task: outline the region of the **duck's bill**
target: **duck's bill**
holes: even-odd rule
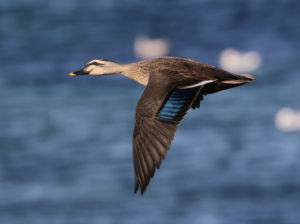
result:
[[[88,75],[88,73],[82,69],[82,70],[77,71],[73,72],[72,72],[68,75],[72,76],[83,75]]]

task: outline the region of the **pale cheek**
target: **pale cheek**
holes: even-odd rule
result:
[[[101,75],[103,73],[102,69],[98,68],[96,68],[92,70],[88,73],[91,75]]]
[[[87,73],[88,72],[90,72],[96,67],[93,65],[89,66],[86,68]]]

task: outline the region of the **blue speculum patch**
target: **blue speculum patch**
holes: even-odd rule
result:
[[[160,118],[171,120],[175,119],[185,107],[192,100],[199,89],[201,87],[194,87],[196,88],[182,89],[174,89],[165,103],[158,114]]]

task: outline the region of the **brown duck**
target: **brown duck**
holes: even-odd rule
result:
[[[164,159],[173,139],[178,125],[190,108],[195,109],[199,107],[204,95],[235,87],[255,80],[254,76],[242,74],[234,74],[213,66],[190,59],[179,57],[162,57],[129,64],[122,64],[104,59],[96,59],[91,61],[82,69],[78,71],[70,73],[71,76],[84,75],[100,75],[121,74],[138,82],[146,87],[136,107],[135,124],[133,139],[133,157],[135,176],[135,193],[140,188],[142,194],[145,192],[150,180],[154,174],[157,167],[158,170],[163,159]]]

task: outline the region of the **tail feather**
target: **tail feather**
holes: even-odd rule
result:
[[[252,81],[256,80],[255,77],[249,74],[241,74],[238,76],[242,77],[247,80]]]
[[[231,84],[236,85],[243,84],[248,82],[250,81],[240,80],[224,80],[226,81],[221,81],[222,83],[227,84]]]
[[[255,79],[252,75],[246,74],[240,74],[236,76],[240,79],[227,80],[221,81],[221,82],[225,84],[229,84],[238,85],[250,82],[255,80]]]
[[[251,75],[246,74],[242,74],[236,75],[238,74],[234,74],[230,76],[227,76],[225,80],[221,80],[211,83],[206,84],[201,91],[203,95],[210,94],[227,89],[233,88],[253,81],[256,79]]]

